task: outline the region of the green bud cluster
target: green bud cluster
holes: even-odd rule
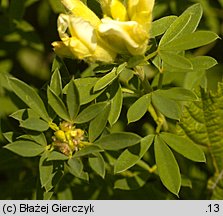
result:
[[[52,145],[53,149],[54,149],[64,154],[64,155],[71,156],[74,152],[78,151],[84,147],[86,142],[84,142],[84,131],[81,129],[75,127],[72,123],[67,122],[63,121],[65,122],[61,122],[57,128],[57,129],[52,137],[53,143],[52,141]]]

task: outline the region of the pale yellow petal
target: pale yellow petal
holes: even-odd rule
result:
[[[101,10],[102,8],[103,14],[105,17],[107,16],[111,17],[111,12],[110,8],[111,2],[113,0],[100,0]]]
[[[68,41],[67,45],[72,53],[79,59],[83,59],[91,56],[92,54],[92,52],[88,49],[89,48],[84,45],[86,44],[84,44],[79,40],[78,39],[73,37],[74,38],[72,38]]]
[[[111,14],[113,19],[121,21],[127,21],[128,19],[127,11],[124,5],[118,0],[112,0],[111,4],[110,8],[111,6]]]
[[[95,30],[92,25],[88,22],[84,20],[83,19],[78,17],[78,18],[72,16],[70,20],[70,31],[72,36],[74,36],[80,40],[85,46],[89,48],[89,50],[93,51],[96,49],[97,43],[96,34]]]
[[[68,35],[71,33],[68,32],[69,26],[69,16],[65,14],[60,14],[57,20],[57,28],[59,35],[61,39],[64,38],[68,38],[72,35]]]
[[[115,59],[117,54],[113,51],[107,48],[108,47],[103,47],[103,45],[99,43],[98,44],[94,53],[92,57],[92,60],[95,61],[99,61],[103,62],[110,63],[114,62]]]
[[[82,17],[84,20],[88,21],[95,27],[96,27],[100,24],[100,20],[93,11],[90,10],[82,1],[78,0],[61,0],[61,1],[67,9],[71,11],[73,14],[74,15],[78,17]]]
[[[102,10],[104,14],[104,17],[110,17],[116,20],[122,21],[126,21],[128,20],[128,16],[126,8],[123,3],[119,0],[101,0],[100,2]]]
[[[131,18],[134,14],[139,13],[143,11],[151,12],[152,11],[154,6],[155,0],[128,0],[128,13]]]
[[[145,50],[145,46],[148,42],[148,36],[147,32],[143,29],[141,25],[134,21],[122,22],[114,20],[104,18],[103,20],[102,18],[102,23],[99,27],[99,31],[103,39],[109,44],[110,44],[115,51],[121,54],[131,53],[133,55],[139,55],[144,54]]]
[[[149,28],[151,24],[152,16],[152,12],[154,5],[154,0],[128,0],[128,9],[127,9],[130,20],[132,20],[137,22],[142,25],[146,28]],[[149,32],[149,29],[148,30]]]
[[[57,55],[63,57],[72,58],[74,57],[72,53],[68,47],[61,41],[56,41],[52,43],[53,49]]]
[[[70,38],[76,38],[82,42],[89,50],[94,51],[96,47],[97,43],[96,42],[96,37],[95,30],[91,24],[87,21],[83,20],[82,18],[71,15],[60,14],[60,15],[58,18],[58,30],[61,40],[67,39]]]

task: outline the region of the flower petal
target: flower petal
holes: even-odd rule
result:
[[[69,39],[66,44],[69,48],[72,53],[79,59],[83,59],[91,56],[92,54],[92,52],[87,48],[89,47],[86,47],[84,43],[81,42],[81,41],[74,37],[73,37]]]
[[[147,44],[148,40],[148,34],[144,30],[138,23],[134,21],[122,22],[105,18],[103,20],[102,18],[102,23],[99,27],[99,31],[103,38],[107,41],[107,43],[112,45],[112,46],[118,53],[122,54],[130,52],[133,55],[139,55],[144,53],[145,51],[145,44]]]
[[[52,43],[53,48],[56,54],[59,56],[70,58],[73,58],[73,55],[69,48],[61,41],[56,41]]]
[[[76,36],[78,39],[82,41],[82,43],[86,45],[89,49],[89,50],[93,51],[96,49],[97,43],[96,34],[95,30],[92,25],[88,22],[82,19],[83,18],[75,17],[71,16],[70,19],[70,31],[72,36]]]
[[[116,20],[123,21],[127,21],[128,19],[128,17],[126,9],[124,5],[118,0],[112,0],[111,3],[110,7],[112,18]]]
[[[89,50],[94,51],[96,47],[97,44],[96,40],[96,36],[95,31],[92,25],[88,22],[79,17],[75,17],[71,15],[60,14],[60,15],[58,18],[58,30],[61,40],[65,40],[69,38],[76,38],[76,39],[81,41]]]
[[[93,53],[93,60],[95,61],[99,61],[109,63],[115,62],[114,61],[116,57],[117,53],[113,51],[109,48],[99,41],[98,42],[94,55]]]
[[[127,9],[130,20],[135,21],[144,26],[147,28],[148,28],[151,22],[152,16],[152,12],[154,5],[154,0],[128,0],[128,9]]]
[[[78,0],[61,0],[61,1],[65,7],[73,13],[73,15],[78,16],[76,17],[81,17],[85,20],[90,22],[92,26],[96,27],[100,24],[100,20],[93,11],[90,10],[82,1]]]

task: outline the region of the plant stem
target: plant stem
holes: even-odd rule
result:
[[[165,132],[166,131],[168,130],[168,125],[166,121],[165,116],[162,115],[153,105],[154,104],[150,104],[148,108],[148,110],[154,120],[155,121],[157,125],[156,129],[156,133],[159,134],[161,129],[163,128]]]
[[[154,165],[151,167],[145,162],[141,160],[140,159],[137,163],[137,165],[144,169],[150,173],[155,173],[157,169],[157,167],[158,166]]]
[[[145,57],[145,61],[147,61],[152,58],[156,56],[158,52],[158,50],[157,50],[153,52],[149,54],[149,55]]]
[[[163,79],[164,74],[160,72],[159,76],[158,85],[158,89],[162,89],[162,85]]]

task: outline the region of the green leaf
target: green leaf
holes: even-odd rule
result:
[[[49,198],[52,196],[51,191],[56,185],[60,180],[63,174],[63,168],[64,170],[63,162],[61,163],[56,163],[51,161],[47,161],[48,152],[46,152],[41,156],[39,164],[39,169],[41,184],[41,186],[45,188],[44,197],[45,198]]]
[[[160,51],[159,50],[159,55],[163,61],[164,63],[168,64],[173,67],[181,69],[190,70],[194,69],[193,68],[193,66],[189,59],[186,58],[178,54],[176,54],[172,52],[168,51],[162,51],[164,50]]]
[[[45,190],[48,191],[52,189],[53,187],[51,183],[52,183],[53,175],[54,177],[53,170],[53,166],[52,162],[48,161],[46,161],[47,157],[47,152],[46,152],[40,157],[39,166],[39,171],[41,186],[47,189]]]
[[[93,119],[94,118],[100,113],[104,110],[107,104],[107,102],[101,102],[94,104],[90,105],[86,108],[79,114],[75,120],[75,123],[79,124],[87,122]]]
[[[151,102],[151,98],[150,94],[146,94],[141,97],[136,101],[132,104],[128,110],[127,115],[128,123],[134,122],[137,121],[142,118],[148,109],[148,107]]]
[[[169,43],[159,47],[160,50],[175,51],[179,51],[193,49],[198,47],[203,46],[212,42],[219,38],[217,34],[213,32],[209,31],[197,31],[192,33],[184,35],[183,35],[180,37],[174,40],[173,40]]]
[[[31,135],[30,134],[31,139],[37,143],[43,146],[44,147],[48,146],[47,145],[47,141],[45,136],[44,133],[41,132],[40,134],[39,132]]]
[[[114,184],[114,189],[129,190],[135,190],[142,187],[144,185],[145,185],[149,177],[149,173],[147,172],[133,172],[135,173],[130,173],[128,177],[128,173],[127,176],[125,178],[117,179]]]
[[[223,177],[222,179],[223,172],[223,170],[221,173],[217,174],[217,173],[208,180],[208,190],[211,194],[211,198],[209,199],[216,200],[222,200],[223,194],[222,196],[223,191],[222,187],[223,183]]]
[[[74,81],[72,79],[68,85],[66,100],[68,109],[68,112],[71,120],[74,121],[79,111],[80,107],[80,103],[79,94],[76,86],[75,85]]]
[[[181,186],[186,187],[188,187],[192,189],[192,183],[190,179],[182,175],[181,176]]]
[[[64,7],[60,0],[49,0],[50,5],[52,8],[55,14],[56,13],[65,13],[66,12]]]
[[[47,141],[45,136],[44,133],[40,132],[35,132],[37,131],[33,132],[33,130],[31,134],[25,134],[17,137],[17,139],[28,140],[33,141],[38,144],[44,147],[44,149],[47,145]],[[15,141],[13,140],[14,141],[9,141],[11,142]]]
[[[195,90],[193,89],[199,86],[203,86],[201,85],[205,86],[206,84],[207,79],[206,76],[206,71],[204,70],[200,70],[196,71],[193,71],[193,73],[187,73],[185,77],[184,84],[184,88],[192,90]]]
[[[48,101],[53,110],[55,111],[58,116],[67,121],[70,121],[70,118],[67,110],[63,102],[50,88],[49,86],[47,90]]]
[[[90,167],[99,175],[103,178],[105,177],[105,162],[101,154],[99,153],[95,154],[95,157],[89,157],[88,159]]]
[[[122,94],[121,86],[119,84],[118,90],[116,92],[114,97],[112,98],[111,103],[111,107],[108,120],[111,126],[115,124],[117,121],[119,117],[121,112],[123,99]]]
[[[128,85],[129,81],[133,78],[134,74],[134,71],[130,69],[126,68],[119,76],[118,82],[119,81],[120,82]]]
[[[181,112],[179,105],[173,100],[170,99],[161,94],[157,91],[154,91],[152,95],[152,102],[155,107],[164,115],[169,118],[177,120],[179,120]]]
[[[33,141],[38,144],[42,145],[45,148],[47,145],[47,141],[45,136],[43,132],[36,132],[32,131],[30,134],[24,134],[20,136],[17,136],[17,139],[19,139]],[[11,142],[12,142],[16,139],[11,140],[13,141],[8,141]],[[15,138],[14,136],[13,138]]]
[[[172,149],[181,154],[185,157],[191,160],[198,162],[204,162],[206,161],[204,153],[200,148],[188,139],[178,136],[174,134],[164,132],[160,134],[160,136],[164,142],[168,144]]]
[[[105,151],[98,145],[94,144],[91,145],[87,146],[75,153],[73,157],[75,157],[75,158],[84,156],[92,154],[99,152]]]
[[[200,4],[196,4],[194,5],[193,5],[186,10],[185,10],[183,14],[176,19],[170,26],[162,38],[161,37],[160,43],[159,45],[161,46],[170,42],[182,36],[183,35],[191,33],[195,31],[199,23],[202,16],[202,9]]]
[[[217,62],[214,58],[207,56],[194,56],[196,57],[192,57],[188,58],[191,63],[192,63],[193,69],[182,68],[180,69],[170,65],[163,63],[164,71],[171,72],[191,72],[196,73],[198,71],[206,70],[216,65],[217,63]],[[191,73],[189,74],[193,76],[193,74]],[[194,80],[194,78],[189,79],[192,80]],[[196,74],[195,77],[197,76]]]
[[[134,68],[134,67],[139,65],[144,62],[145,62],[145,57],[141,55],[135,55],[137,56],[133,56],[129,58],[128,65],[127,63],[128,68]],[[127,73],[126,75],[131,76],[132,74]],[[125,73],[126,73],[126,70],[122,71]],[[128,70],[129,73],[131,70]],[[122,74],[121,75],[122,77]]]
[[[4,138],[9,142],[11,143],[12,142],[15,140],[16,140],[16,139],[20,134],[18,132],[14,132],[10,131],[10,132],[3,133]]]
[[[192,64],[194,69],[201,70],[206,70],[216,65],[217,63],[217,61],[213,58],[209,56],[196,56],[192,58],[190,58],[190,60]]]
[[[115,174],[126,170],[130,168],[136,164],[144,155],[150,147],[153,142],[154,136],[155,135],[148,135],[141,140],[140,144],[135,145],[127,149],[119,156],[114,165],[114,172]]]
[[[117,67],[116,72],[117,77],[122,71],[124,71],[127,65],[127,62],[125,62],[121,64]]]
[[[11,117],[19,121],[22,121],[28,118],[39,118],[39,115],[31,109],[20,109],[22,110],[18,110],[10,115],[10,117]]]
[[[67,77],[70,77],[70,74],[63,60],[63,58],[62,60],[59,56],[55,56],[52,63],[51,71],[54,71],[58,69],[65,79],[68,80],[69,78]]]
[[[181,184],[181,177],[180,172],[177,161],[176,160],[172,152],[166,144],[157,136],[156,136],[154,145],[155,153],[155,158],[158,170],[159,175],[162,182],[167,189],[174,194],[178,196]]]
[[[190,90],[179,87],[174,87],[172,88],[171,88],[167,90],[159,90],[155,92],[157,93],[155,94],[160,95],[164,97],[168,97],[170,99],[178,101],[190,101],[197,100],[197,98],[195,94],[191,91]]]
[[[47,161],[60,160],[68,160],[68,156],[65,155],[61,153],[56,151],[52,151],[51,153],[50,151],[47,157]]]
[[[102,64],[98,65],[97,63],[97,65],[94,69],[93,68],[94,72],[99,73],[106,73],[112,70],[114,66],[115,65],[109,64]]]
[[[83,171],[83,166],[84,168],[82,161],[78,158],[76,158],[72,157],[72,158],[68,160],[68,168],[69,172],[75,176],[80,177]]]
[[[191,102],[186,105],[184,109],[179,123],[177,126],[177,133],[179,136],[186,137],[192,141],[199,146],[204,148],[205,152],[207,152],[209,156],[209,162],[214,167],[210,170],[212,174],[214,172],[213,176],[209,179],[209,190],[212,195],[211,199],[223,199],[222,193],[223,177],[222,178],[223,168],[223,136],[222,132],[223,124],[223,111],[223,84],[219,82],[218,86],[218,90],[216,92],[206,91],[204,89],[200,88],[197,89],[197,95],[199,96],[199,100],[195,102]]]
[[[41,131],[39,132],[44,131],[48,130],[49,126],[50,125],[46,122],[38,118],[29,118],[25,120],[20,122],[20,127],[22,127],[30,130]]]
[[[95,144],[99,145],[102,148],[106,150],[114,150],[114,151],[125,148],[131,146],[132,146],[140,142],[141,138],[141,137],[133,133],[127,132],[122,132],[118,133],[114,133],[104,136],[95,142]]]
[[[36,143],[31,141],[25,140],[21,140],[13,142],[3,147],[21,156],[26,157],[32,157],[40,155],[45,149],[43,146],[39,145]]]
[[[99,96],[103,91],[93,92],[93,89],[96,83],[99,79],[95,77],[89,77],[85,78],[75,79],[74,82],[78,90],[80,99],[80,105],[86,104],[90,102]]]
[[[151,38],[153,38],[157,36],[162,35],[176,19],[178,17],[174,16],[166,16],[154,21],[153,23],[152,21],[152,26],[150,34],[151,36]]]
[[[117,77],[118,76],[116,70],[117,72],[117,68],[113,68],[113,70],[101,78],[97,81],[94,87],[94,92],[98,91],[104,88],[114,81]]]
[[[90,122],[89,127],[89,138],[90,142],[94,142],[94,140],[98,138],[103,131],[106,126],[108,119],[110,111],[110,104],[107,104],[107,105],[101,113],[100,113]]]
[[[35,90],[25,83],[15,78],[9,78],[9,82],[15,94],[23,101],[34,111],[42,118],[48,122],[51,121],[51,120],[46,110],[43,102]]]
[[[78,178],[81,178],[79,179],[83,180],[87,182],[89,182],[89,176],[88,172],[84,172],[84,170]]]
[[[60,200],[73,200],[73,192],[72,194],[73,190],[71,188],[67,187],[65,188],[61,191],[58,191],[57,194],[57,199]]]
[[[52,75],[50,83],[50,87],[58,97],[60,95],[62,94],[62,84],[60,72],[58,68],[57,68]]]

